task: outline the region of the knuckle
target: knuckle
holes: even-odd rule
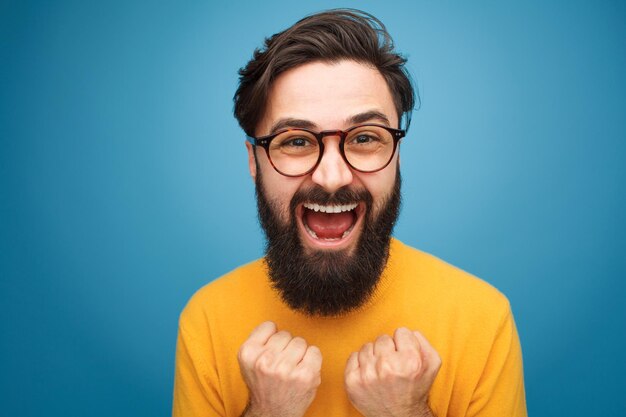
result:
[[[376,373],[372,372],[368,372],[363,375],[361,379],[363,385],[368,386],[372,386],[377,384],[379,380],[378,376]]]
[[[291,340],[292,348],[301,351],[303,351],[307,349],[307,344],[305,340],[303,338],[299,337],[295,337]]]
[[[270,321],[265,321],[258,325],[253,331],[253,333],[260,333],[266,331],[276,331],[276,326],[274,322]]]
[[[311,345],[306,348],[312,352],[310,353],[321,356],[321,351],[319,348],[319,347],[312,345]]]
[[[278,332],[277,331],[276,336],[287,339],[291,339],[292,337],[291,333],[285,330],[282,330]]]
[[[313,386],[317,386],[319,385],[318,381],[321,382],[321,379],[318,373],[310,371],[304,371],[296,374],[293,381],[302,386],[306,386],[308,387]]]
[[[359,373],[357,369],[349,370],[346,369],[344,373],[344,383],[347,383],[345,384],[351,383],[357,378]]]
[[[421,358],[422,357],[416,356],[413,360],[409,362],[409,367],[411,371],[411,374],[419,374],[423,371],[424,367],[424,364]]]
[[[347,375],[346,375],[344,379],[344,380],[346,387],[351,388],[355,388],[361,385],[361,379],[359,374],[357,373],[351,373]]]
[[[256,349],[254,349],[251,345],[247,344],[243,344],[240,348],[238,352],[238,356],[239,362],[246,364],[249,364],[253,362],[256,356]]]
[[[308,345],[307,350],[312,357],[313,360],[321,366],[322,358],[322,354],[320,349],[316,346],[309,346]]]
[[[378,336],[376,340],[375,341],[375,345],[380,346],[387,346],[394,343],[392,338],[388,335],[385,334],[385,335]]]
[[[291,379],[291,376],[294,370],[294,368],[288,364],[284,363],[286,362],[281,362],[275,367],[274,372],[276,376],[282,380],[287,380]]]
[[[379,379],[384,382],[389,382],[404,378],[408,375],[410,375],[412,371],[408,365],[397,361],[381,360],[377,365],[377,371]]]
[[[399,353],[399,360],[404,363],[409,365],[417,362],[421,361],[420,354],[417,352],[405,350],[406,351],[400,352]]]
[[[383,381],[388,382],[396,378],[396,373],[394,369],[386,362],[379,362],[377,368],[377,372],[379,379]]]
[[[385,334],[378,336],[376,340],[378,342],[387,342],[392,340],[390,336],[386,334]]]
[[[413,334],[411,330],[406,327],[398,327],[394,332],[394,337],[396,340],[400,340],[406,343],[408,340],[412,340],[413,338]]]
[[[414,379],[421,369],[421,360],[419,359],[419,355],[409,354],[405,354],[397,357],[393,362],[388,362],[388,367],[381,368],[381,372],[385,372],[395,377]]]
[[[261,373],[266,374],[271,372],[274,359],[274,354],[270,351],[265,351],[260,354],[254,364],[254,369]]]
[[[261,326],[267,327],[271,329],[276,329],[277,327],[275,323],[273,321],[269,320],[262,323]]]
[[[371,352],[373,348],[373,344],[370,342],[368,342],[361,347],[360,352],[365,354]]]

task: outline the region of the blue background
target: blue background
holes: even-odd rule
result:
[[[624,416],[625,289],[626,71],[626,8],[621,1],[503,2],[397,1],[133,2],[75,2],[2,1],[0,8],[0,414],[6,416],[164,416],[170,414],[177,318],[187,299],[202,285],[242,263],[262,255],[263,245],[247,166],[243,135],[232,116],[232,100],[238,71],[264,39],[308,13],[332,7],[358,7],[371,12],[386,22],[419,87],[422,103],[402,148],[405,205],[395,234],[409,244],[424,249],[487,280],[510,297],[523,345],[528,406],[531,416]]]

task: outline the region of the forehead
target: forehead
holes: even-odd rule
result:
[[[296,67],[281,74],[273,83],[270,89],[265,114],[257,127],[256,135],[270,134],[271,126],[281,119],[290,118],[309,121],[320,130],[333,129],[343,129],[349,127],[349,120],[355,115],[370,112],[378,112],[385,115],[393,127],[397,127],[398,119],[392,97],[386,82],[378,70],[367,65],[348,60],[344,60],[336,63],[315,62]]]

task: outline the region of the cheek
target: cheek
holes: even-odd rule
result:
[[[302,182],[301,178],[289,178],[277,173],[270,165],[266,166],[260,162],[260,184],[263,188],[266,197],[275,209],[282,220],[286,222],[290,218],[289,209],[292,197],[299,188]]]
[[[367,190],[371,193],[373,200],[373,215],[377,216],[384,205],[391,195],[393,191],[396,179],[397,167],[397,163],[394,160],[390,165],[382,171],[365,176],[361,178],[361,181]]]

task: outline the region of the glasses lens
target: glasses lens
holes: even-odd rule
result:
[[[351,165],[356,169],[362,171],[375,171],[384,167],[390,160],[393,154],[394,148],[394,142],[392,134],[384,128],[376,126],[362,126],[356,128],[348,133],[344,145],[344,150],[346,158]]]
[[[289,130],[278,135],[270,142],[269,149],[269,156],[276,169],[286,175],[300,175],[305,173],[314,167],[318,159],[320,150],[318,142],[315,136],[309,132],[298,130]]]

